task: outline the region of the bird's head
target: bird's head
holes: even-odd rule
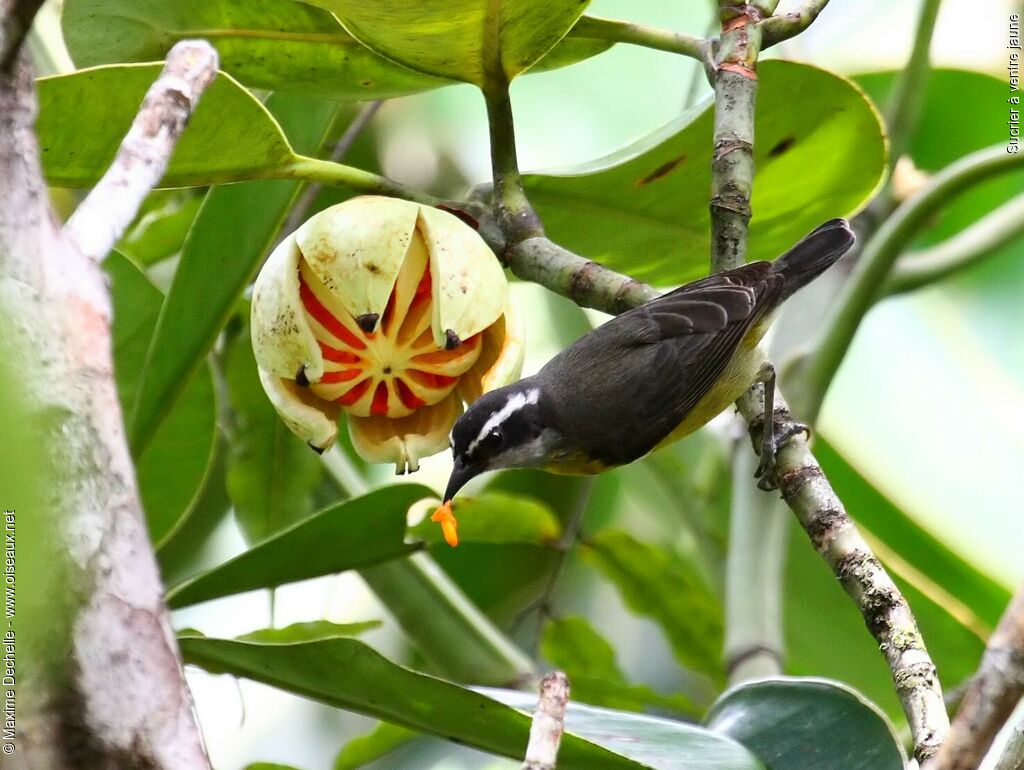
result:
[[[443,499],[447,504],[467,482],[484,471],[502,468],[539,466],[547,463],[552,443],[553,432],[544,417],[543,393],[533,378],[528,378],[485,394],[474,402],[453,426],[452,439],[454,466]]]

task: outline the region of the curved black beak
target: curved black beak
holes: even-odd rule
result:
[[[457,456],[454,461],[454,466],[447,485],[443,500],[445,503],[450,502],[460,489],[472,479],[486,469],[482,465],[472,464],[467,464],[461,457]]]

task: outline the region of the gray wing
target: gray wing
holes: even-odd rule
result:
[[[610,464],[625,464],[647,453],[675,428],[716,382],[751,327],[777,304],[785,281],[768,263],[759,262],[691,283],[614,319],[574,343],[548,365],[561,376],[547,386],[556,392],[555,403],[567,405],[558,416],[562,429],[582,441],[588,453]]]

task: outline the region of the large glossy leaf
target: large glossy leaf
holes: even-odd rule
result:
[[[383,56],[418,71],[441,77],[482,85],[498,71],[498,78],[512,78],[529,68],[562,39],[583,12],[589,0],[459,0],[446,2],[414,0],[379,0],[369,3],[358,0],[305,0],[333,12],[354,37]]]
[[[723,623],[721,606],[717,598],[697,576],[691,566],[674,553],[639,541],[623,531],[605,530],[586,542],[584,556],[615,584],[627,606],[635,612],[650,618],[660,624],[671,644],[676,657],[687,667],[710,674],[717,679],[723,678],[721,658]]]
[[[631,685],[619,667],[612,647],[585,618],[576,615],[550,621],[545,627],[541,643],[541,650],[546,660],[567,674],[571,682],[573,701],[633,711],[641,711],[650,706],[677,712],[691,717],[697,713],[695,705],[684,695],[663,695],[644,685]]]
[[[771,770],[818,770],[824,767],[834,767],[846,770],[903,770],[905,757],[891,725],[877,707],[854,690],[840,683],[821,679],[783,679],[779,678],[744,684],[729,690],[713,705],[705,720],[710,729],[729,735],[752,751]]]
[[[63,4],[62,25],[69,52],[78,67],[117,63],[158,61],[179,40],[198,37],[208,40],[217,48],[222,68],[248,87],[303,93],[338,99],[364,100],[388,98],[438,88],[456,81],[410,69],[378,54],[354,39],[332,14],[320,8],[290,0],[177,0],[171,3],[152,0],[69,0]],[[583,38],[564,38],[534,66],[533,71],[548,70],[577,62],[608,50],[610,42]]]
[[[329,12],[291,0],[175,0],[68,0],[63,5],[62,24],[70,55],[79,67],[120,62],[158,61],[178,40],[198,37],[210,41],[219,51],[221,68],[249,87],[296,91],[333,98],[364,99],[386,98],[443,86],[450,82],[405,68],[380,56],[353,39]]]
[[[151,539],[158,544],[166,540],[190,511],[200,491],[214,452],[217,410],[212,379],[208,368],[201,368],[186,380],[181,397],[146,450],[136,457],[136,472]],[[163,296],[127,258],[114,251],[103,263],[110,278],[113,307],[113,336],[115,372],[122,409],[126,412],[137,392],[140,373]]]
[[[37,126],[44,171],[48,181],[57,186],[79,187],[92,185],[106,171],[137,112],[145,94],[162,69],[162,64],[127,64],[98,67],[38,80],[40,109]],[[286,166],[295,156],[281,129],[265,107],[232,78],[221,71],[204,94],[174,152],[161,184],[168,187],[244,179],[259,171]]]
[[[707,273],[709,250],[708,196],[712,147],[712,109],[707,102],[647,138],[608,157],[577,167],[527,176],[527,191],[540,213],[548,233],[558,243],[620,271],[660,285],[680,283]],[[877,186],[885,168],[885,145],[877,114],[855,85],[837,75],[807,65],[775,60],[760,64],[755,153],[757,172],[754,183],[748,259],[773,259],[824,220],[856,212]]]
[[[332,705],[387,720],[401,726],[430,733],[508,757],[522,758],[527,741],[531,717],[483,694],[405,669],[387,660],[367,646],[353,639],[331,638],[297,644],[276,645],[185,636],[179,640],[185,659],[210,671],[246,677]],[[618,745],[621,755],[569,732],[564,734],[559,757],[559,770],[666,768],[696,768],[742,770],[761,767],[739,744],[704,730],[662,720],[661,732],[645,731],[655,720],[629,715],[626,722],[615,719],[616,712],[602,712],[590,720],[603,742]],[[628,751],[632,757],[654,746],[660,749],[660,756],[691,755],[690,763],[660,764],[633,761],[622,755]],[[523,693],[522,706],[533,709],[535,697]]]
[[[227,482],[237,521],[247,542],[252,543],[262,540],[286,526],[304,518],[313,511],[313,495],[323,476],[323,467],[318,456],[283,423],[262,388],[250,340],[249,327],[246,323],[241,332],[232,339],[224,358],[224,372],[232,413]]]
[[[415,501],[433,493],[424,486],[402,484],[387,487],[325,509],[272,536],[236,557],[169,590],[167,596],[168,605],[177,608],[224,596],[262,588],[274,588],[283,584],[367,566],[406,555],[416,548],[404,541],[407,511]]]
[[[273,242],[300,185],[289,181],[261,181],[215,188],[208,193],[182,250],[182,255],[147,355],[140,392],[129,418],[129,437],[133,447],[143,447],[180,393],[181,384],[205,356]],[[267,104],[301,151],[314,152],[329,129],[338,107],[327,102],[297,95],[272,95]]]
[[[754,755],[737,742],[722,739],[727,736],[693,725],[655,717],[583,705],[569,702],[564,723],[567,730],[626,755],[657,770],[763,770],[763,766]],[[533,698],[528,694],[516,691],[481,688],[481,692],[519,709],[533,709]],[[563,765],[559,755],[559,769]]]

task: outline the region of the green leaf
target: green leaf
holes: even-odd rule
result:
[[[284,527],[304,518],[313,511],[313,495],[323,476],[323,467],[318,456],[300,439],[291,432],[277,414],[261,385],[249,335],[249,327],[246,323],[241,333],[233,338],[226,351],[224,373],[233,415],[229,452],[227,485],[234,507],[236,519],[248,544],[261,541]]]
[[[209,671],[250,678],[328,704],[383,719],[403,727],[433,734],[504,756],[521,759],[527,743],[531,717],[481,694],[398,666],[355,639],[335,638],[288,645],[268,645],[228,640],[188,637],[179,639],[184,659]],[[650,766],[623,757],[627,750],[633,755],[653,750],[653,742],[661,740],[660,753],[665,757],[670,747],[674,758],[685,754],[693,759],[653,766],[664,768],[690,768],[744,770],[761,766],[740,746],[729,739],[695,727],[630,714],[623,723],[615,712],[599,712],[601,737],[622,747],[620,755],[568,732],[564,734],[559,757],[559,770],[637,770]],[[521,694],[524,707],[533,709],[536,696]],[[655,721],[660,731],[651,728]]]
[[[636,540],[626,532],[605,530],[585,543],[584,557],[598,568],[618,589],[626,605],[635,612],[650,618],[661,625],[678,660],[689,668],[707,673],[719,680],[724,676],[721,659],[723,632],[722,608],[718,599],[697,576],[691,566],[673,553]]]
[[[378,55],[353,39],[329,12],[289,0],[174,0],[68,0],[63,4],[62,26],[68,49],[77,67],[114,63],[162,60],[173,45],[181,39],[204,38],[214,45],[219,53],[221,68],[249,87],[274,90],[289,90],[322,97],[359,100],[387,98],[444,86],[451,82],[410,70]]]
[[[141,104],[145,93],[162,71],[162,64],[130,64],[99,67],[38,80],[39,112],[37,127],[44,172],[50,185],[80,187],[93,185],[110,165]],[[285,167],[296,157],[287,140],[268,110],[231,77],[221,71],[203,95],[172,156],[161,185],[169,187],[207,184],[244,178],[260,172]]]
[[[325,509],[276,534],[237,557],[168,590],[167,605],[178,608],[224,596],[262,588],[274,588],[283,584],[366,566],[406,555],[416,548],[404,542],[407,510],[415,501],[433,493],[424,486],[401,484],[387,487]]]
[[[247,765],[244,770],[299,770],[293,766],[274,763],[258,762]]]
[[[561,535],[561,528],[557,518],[548,506],[532,498],[496,492],[486,492],[477,497],[458,498],[454,510],[459,522],[459,543],[551,545]],[[421,522],[410,528],[410,535],[432,545],[443,544],[444,540],[440,527],[429,519],[429,509]]]
[[[712,729],[728,735],[744,745],[772,770],[817,770],[825,766],[840,767],[844,770],[903,770],[905,757],[892,726],[877,707],[853,689],[838,682],[821,679],[780,678],[740,685],[723,694],[708,713],[706,723]]]
[[[457,0],[444,3],[423,3],[418,0],[379,0],[369,3],[353,0],[306,0],[312,4],[331,11],[354,37],[383,56],[417,71],[483,86],[490,79],[512,78],[529,68],[561,40],[582,14],[589,0]]]
[[[216,564],[219,557],[205,546],[231,509],[231,503],[226,490],[226,448],[223,434],[219,433],[215,443],[213,457],[203,483],[185,518],[180,521],[170,536],[160,543],[156,553],[161,575],[165,585],[173,585]]]
[[[202,368],[187,378],[181,397],[145,451],[136,455],[136,473],[151,539],[157,546],[170,537],[178,524],[186,518],[198,497],[213,457],[216,438],[216,402],[212,378],[208,368]],[[113,306],[113,342],[116,380],[123,410],[127,410],[138,389],[140,373],[162,300],[161,294],[127,258],[114,251],[104,262],[104,268],[110,277]]]
[[[691,717],[697,714],[696,706],[684,695],[663,695],[646,686],[630,684],[616,662],[614,649],[582,616],[571,616],[548,622],[544,629],[541,645],[542,654],[550,663],[567,674],[571,683],[573,701],[633,711],[641,711],[650,706],[666,709]]]
[[[525,185],[550,237],[561,245],[638,279],[662,285],[681,283],[707,274],[710,223],[707,204],[712,146],[712,109],[708,101],[648,137],[608,157],[578,167],[526,176]],[[755,152],[756,168],[748,260],[775,258],[825,219],[855,213],[877,187],[885,170],[885,144],[877,113],[855,85],[837,75],[803,64],[773,60],[760,63]]]
[[[370,732],[352,739],[341,749],[334,761],[333,770],[357,770],[382,757],[399,747],[420,736],[420,733],[385,722],[381,722]]]
[[[272,244],[300,185],[289,181],[261,181],[215,188],[209,191],[182,250],[182,256],[149,349],[139,395],[129,416],[129,437],[133,447],[143,447],[178,396],[183,383],[207,353]],[[301,151],[315,151],[326,134],[338,108],[333,104],[300,96],[274,94],[267,102]]]
[[[722,739],[728,737],[693,725],[655,717],[594,707],[570,702],[566,710],[565,725],[568,731],[629,757],[657,770],[765,770],[759,760],[739,743]],[[535,708],[535,696],[518,691],[478,688],[484,693],[502,702],[525,711]],[[562,757],[560,753],[558,768],[562,769]]]
[[[369,621],[339,624],[324,620],[293,623],[283,628],[264,628],[236,637],[240,641],[255,642],[265,644],[295,644],[320,639],[341,637],[345,638],[357,636],[368,631],[378,628],[382,625],[380,621]]]
[[[1003,80],[985,73],[948,69],[934,69],[929,74],[920,117],[908,148],[915,165],[928,172],[938,171],[955,160],[973,151],[1006,141],[1007,87]],[[920,240],[920,245],[932,244],[952,235],[1020,192],[1024,183],[1024,171],[1005,175],[969,190],[944,206],[930,221]],[[886,104],[895,73],[890,71],[869,73],[855,76],[855,80],[877,104]],[[1016,243],[1003,247],[999,252],[1015,256],[1020,253],[1021,237]],[[960,116],[965,119],[950,120],[950,116]]]
[[[137,264],[147,267],[173,256],[179,252],[204,198],[190,190],[186,192],[176,191],[156,191],[147,198],[148,209],[141,210],[133,225],[118,244],[118,250],[128,256]]]

